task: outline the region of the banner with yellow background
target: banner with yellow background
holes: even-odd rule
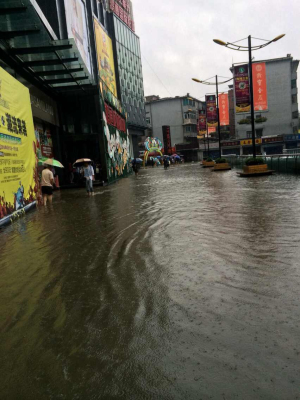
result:
[[[95,33],[96,43],[97,55],[99,74],[100,78],[104,81],[110,91],[117,97],[116,81],[114,61],[112,41],[105,31],[96,19],[94,19]]]
[[[37,163],[35,137],[29,90],[0,67],[0,223],[16,211],[21,210],[35,201],[38,189]]]

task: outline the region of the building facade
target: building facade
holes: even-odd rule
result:
[[[298,140],[290,140],[298,135],[299,118],[298,107],[297,72],[299,61],[293,59],[290,54],[287,57],[269,60],[257,61],[254,65],[254,69],[256,63],[265,63],[266,69],[267,109],[260,111],[255,111],[255,131],[257,142],[258,152],[262,154],[281,154],[285,150],[295,146],[298,147]],[[241,141],[240,154],[251,154],[251,146],[249,141],[252,137],[251,124],[251,112],[246,113],[235,113],[235,138]],[[236,147],[235,152],[238,152]]]
[[[170,126],[172,148],[176,146],[176,151],[180,151],[186,158],[188,160],[194,161],[198,159],[199,144],[197,139],[198,131],[198,122],[199,110],[205,109],[205,103],[187,94],[186,96],[170,98],[165,98],[161,99],[157,96],[150,96],[146,98],[146,118],[149,131],[151,131],[153,137],[156,137],[163,141],[163,137],[162,126]]]
[[[65,165],[65,169],[57,171],[61,183],[70,183],[70,167],[77,158],[88,157],[99,165],[99,179],[110,181],[120,178],[130,172],[129,160],[133,152],[133,144],[137,135],[142,135],[146,127],[142,73],[139,39],[135,34],[132,5],[131,1],[69,0],[25,0],[18,2],[11,0],[0,0],[0,28],[2,33],[0,43],[0,66],[29,88],[36,133],[41,157],[53,157],[59,160]],[[123,59],[128,58],[130,62],[123,64]]]

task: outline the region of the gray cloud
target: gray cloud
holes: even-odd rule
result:
[[[246,37],[250,34],[258,38],[271,39],[282,33],[287,33],[285,38],[253,54],[256,60],[281,57],[292,54],[295,59],[299,58],[300,43],[299,26],[299,5],[298,0],[187,0],[133,0],[137,34],[140,35],[143,66],[145,95],[157,94],[162,97],[169,96],[183,95],[188,92],[192,95],[199,98],[208,91],[207,87],[195,83],[190,80],[194,77],[205,79],[217,74],[223,76],[230,76],[229,68],[233,62],[247,62],[247,54],[233,51],[214,44],[211,39],[217,38],[227,41],[235,41]],[[157,78],[153,71],[154,70],[164,85]]]

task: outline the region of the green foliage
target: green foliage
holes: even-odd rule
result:
[[[260,158],[250,158],[246,160],[246,165],[249,166],[256,165],[260,165],[265,164],[265,160],[263,158],[259,157]]]
[[[242,125],[245,124],[249,124],[252,122],[248,119],[243,119],[239,121],[238,120],[238,124]]]
[[[207,162],[211,162],[214,160],[210,157],[208,157],[208,159],[207,157],[205,161]]]
[[[262,123],[267,121],[267,118],[265,117],[262,117],[255,119],[255,122],[258,123]]]
[[[227,160],[224,158],[219,158],[214,161],[218,164],[222,164],[227,163]]]

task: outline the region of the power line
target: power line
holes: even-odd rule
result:
[[[164,84],[158,76],[154,70],[151,66],[150,64],[145,57],[145,56],[142,55],[142,58],[145,59],[145,60],[151,69],[154,74],[160,82],[165,89],[170,95],[172,97],[173,97],[169,90],[168,90]]]

